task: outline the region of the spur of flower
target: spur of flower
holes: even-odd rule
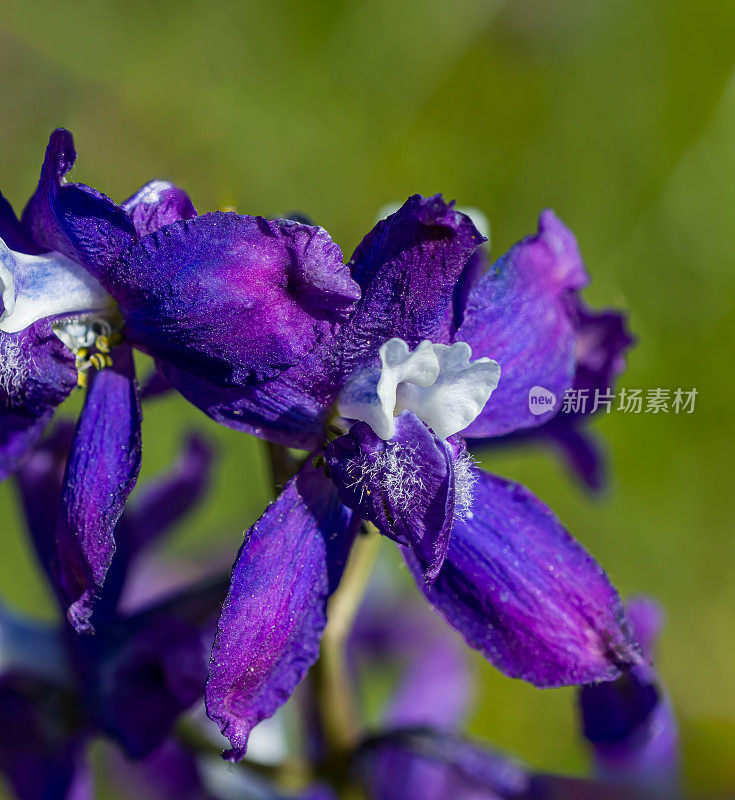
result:
[[[57,539],[76,543],[74,547],[60,548],[59,558],[73,560],[63,572],[69,617],[79,630],[90,630],[94,598],[101,588],[115,548],[114,529],[140,468],[140,404],[131,351],[122,334],[123,320],[114,301],[95,276],[110,268],[124,249],[159,226],[196,213],[186,193],[164,181],[152,181],[119,207],[98,191],[82,184],[64,182],[76,156],[71,135],[61,128],[51,135],[37,188],[19,219],[0,194],[0,481],[17,470],[44,431],[55,410],[77,385],[90,385],[68,464]]]
[[[538,233],[519,242],[484,274],[478,276],[474,256],[483,239],[469,218],[439,197],[414,196],[367,235],[345,267],[340,250],[322,228],[218,212],[167,225],[126,250],[109,271],[98,276],[124,315],[126,340],[153,356],[162,374],[176,389],[218,421],[284,445],[311,450],[312,455],[248,534],[238,556],[213,651],[208,689],[208,710],[234,745],[230,757],[242,757],[251,728],[283,703],[317,657],[327,600],[338,584],[347,555],[363,519],[399,545],[426,598],[465,638],[503,671],[545,687],[613,679],[640,658],[625,621],[619,597],[601,568],[542,503],[524,488],[477,469],[467,455],[463,436],[491,437],[539,425],[550,416],[530,413],[527,392],[538,384],[562,397],[577,373],[577,295],[588,279],[573,235],[550,210],[541,214]]]

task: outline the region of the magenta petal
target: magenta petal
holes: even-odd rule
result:
[[[67,130],[60,128],[52,133],[46,153],[37,190],[25,208],[22,219],[23,226],[31,232],[36,243],[49,249],[61,252],[89,269],[98,279],[103,280],[116,259],[136,238],[134,227],[127,214],[103,194],[85,185],[65,182],[64,177],[71,169],[76,159],[73,137]]]
[[[206,693],[208,713],[234,746],[225,756],[237,761],[244,755],[250,731],[257,723],[270,716],[285,702],[318,656],[321,634],[325,625],[327,599],[338,583],[354,531],[354,516],[340,501],[333,485],[322,472],[308,464],[287,483],[282,493],[247,534],[232,571],[231,586],[218,623]]]
[[[119,260],[115,275],[105,286],[119,302],[129,339],[158,360],[220,387],[239,388],[274,378],[307,356],[347,313],[359,293],[342,263],[341,251],[324,230],[285,220],[273,220],[217,212],[167,226],[144,238]],[[173,381],[178,373],[166,374]]]
[[[56,408],[69,394],[76,385],[77,379],[74,356],[53,332],[48,320],[40,320],[22,331],[12,334],[0,332],[0,482],[16,471],[30,450],[40,439]]]
[[[90,619],[95,598],[103,583],[115,551],[114,531],[126,501],[136,482],[141,460],[141,410],[131,351],[125,346],[113,351],[114,365],[94,376],[79,421],[66,469],[57,536],[60,581],[69,606],[68,619],[78,631],[91,630]]]
[[[401,544],[410,545],[420,561],[426,580],[433,580],[440,570],[446,554],[454,518],[455,488],[452,452],[448,444],[439,440],[427,426],[411,411],[404,411],[395,421],[395,434],[391,440],[385,441],[378,437],[366,423],[358,422],[351,427],[349,433],[330,442],[325,450],[330,474],[336,484],[342,501],[376,525],[383,534]]]
[[[470,517],[455,524],[446,560],[434,585],[420,587],[429,601],[468,641],[505,674],[545,687],[587,683],[617,678],[624,666],[640,662],[640,655],[628,631],[620,599],[603,570],[542,503],[523,487],[476,470],[475,499]],[[420,573],[414,557],[407,556],[415,576]]]
[[[190,219],[198,215],[191,200],[186,192],[167,180],[152,180],[143,186],[132,196],[122,204],[122,208],[128,213],[135,227],[136,233],[141,237],[153,232],[166,225],[181,219]]]
[[[470,344],[475,358],[483,356],[494,358],[500,364],[501,376],[498,387],[482,413],[464,433],[469,437],[497,436],[522,428],[537,426],[548,420],[560,407],[565,390],[572,386],[575,370],[575,346],[574,311],[571,294],[586,284],[587,278],[574,236],[552,212],[548,210],[540,215],[538,233],[522,240],[496,262],[470,294],[463,321],[455,337]],[[529,410],[529,391],[537,385],[555,394],[556,402],[551,411],[536,416]]]

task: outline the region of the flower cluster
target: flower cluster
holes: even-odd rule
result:
[[[551,210],[542,212],[537,230],[490,265],[484,237],[472,218],[441,198],[414,195],[370,230],[347,262],[326,230],[299,219],[269,219],[230,212],[198,214],[186,193],[167,181],[153,180],[120,205],[90,187],[64,180],[76,158],[71,134],[59,129],[51,135],[38,186],[19,219],[0,195],[0,478],[17,475],[34,545],[67,621],[58,631],[27,636],[54,643],[65,675],[37,675],[30,664],[11,669],[0,695],[0,714],[7,714],[0,763],[21,797],[78,797],[76,762],[90,733],[101,730],[133,756],[181,764],[188,754],[169,738],[174,720],[204,692],[207,712],[229,742],[226,759],[243,760],[253,728],[280,710],[318,660],[324,628],[339,629],[352,602],[350,570],[380,534],[395,543],[425,600],[474,648],[505,674],[542,687],[581,685],[586,733],[596,745],[612,737],[603,709],[633,706],[621,748],[598,748],[601,758],[627,756],[628,734],[664,703],[646,656],[645,635],[632,628],[617,592],[603,570],[546,506],[526,488],[480,469],[471,453],[523,440],[550,441],[590,489],[603,484],[603,460],[586,427],[589,414],[530,410],[529,391],[542,385],[556,397],[607,390],[625,367],[625,352],[632,342],[622,313],[591,310],[580,295],[589,280],[574,235]],[[129,501],[141,464],[141,395],[135,375],[134,349],[154,359],[156,373],[149,391],[174,390],[222,425],[266,439],[286,467],[281,492],[243,539],[225,595],[218,580],[131,615],[119,607],[122,588],[131,560],[191,505],[206,480],[208,448],[192,439],[173,475]],[[372,797],[425,797],[431,783],[441,797],[573,797],[501,756],[460,739],[452,698],[436,699],[434,663],[443,650],[433,645],[412,650],[409,680],[381,732],[369,737],[317,729],[312,738],[317,780],[308,797],[330,796],[322,778],[340,789],[366,766]],[[51,439],[41,439],[56,409],[77,385],[87,389],[76,430],[57,428]],[[221,604],[206,677],[201,651],[206,619]],[[47,719],[49,698],[72,710],[60,731]]]

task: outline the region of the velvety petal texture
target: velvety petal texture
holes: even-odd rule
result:
[[[218,422],[278,444],[309,450],[319,447],[324,439],[327,421],[340,386],[334,379],[329,355],[336,346],[334,338],[328,335],[311,354],[273,379],[249,386],[232,388],[218,386],[186,369],[175,367],[168,363],[158,362],[169,382],[188,400]]]
[[[33,446],[39,441],[56,408],[69,394],[77,384],[77,372],[72,354],[54,333],[48,321],[42,320],[19,332],[11,334],[0,332],[0,482],[16,471]]]
[[[405,411],[395,419],[395,432],[393,438],[387,442],[377,436],[367,423],[359,422],[352,426],[348,434],[331,441],[325,449],[330,475],[335,482],[343,502],[369,520],[387,536],[412,548],[420,562],[426,579],[434,580],[445,558],[454,519],[454,474],[450,446],[438,439],[412,411]]]
[[[93,377],[84,408],[80,417],[67,465],[57,533],[59,578],[68,604],[68,619],[78,631],[91,630],[91,617],[95,598],[101,588],[115,551],[114,531],[126,501],[136,482],[141,462],[141,412],[138,388],[134,373],[132,353],[126,346],[113,351],[113,366],[105,369]]]
[[[149,234],[164,226],[181,219],[186,220],[195,217],[197,213],[190,198],[186,192],[167,180],[152,180],[142,187],[122,204],[122,208],[128,213],[139,237]]]
[[[50,250],[56,250],[84,266],[98,279],[103,281],[118,256],[136,240],[135,228],[126,212],[101,193],[83,184],[67,183],[63,180],[74,164],[76,157],[72,134],[61,128],[52,133],[46,153],[37,190],[24,210],[22,221],[25,228],[30,231],[36,243]]]
[[[436,581],[431,587],[419,582],[426,597],[466,639],[504,673],[544,687],[578,684],[615,679],[624,667],[640,662],[640,655],[628,629],[620,599],[601,567],[571,536],[548,509],[523,487],[477,470],[472,514],[455,523],[446,560]],[[413,556],[408,554],[409,564],[416,575],[420,571]]]
[[[130,341],[157,358],[160,368],[166,363],[223,387],[237,387],[271,379],[304,358],[354,304],[358,291],[342,263],[341,252],[324,230],[285,220],[273,220],[215,212],[187,221],[175,222],[144,238],[119,260],[114,277],[105,286],[119,302]],[[175,384],[178,374],[163,372]]]
[[[453,203],[446,203],[440,195],[428,198],[413,195],[397,212],[380,221],[358,246],[350,262],[353,276],[362,290],[362,297],[342,337],[342,373],[347,376],[367,367],[379,366],[378,348],[391,338],[401,338],[413,349],[424,339],[437,343],[449,343],[452,325],[450,309],[455,285],[467,262],[484,239],[467,216],[455,210]]]
[[[561,405],[564,391],[572,386],[575,370],[576,343],[572,294],[587,284],[587,277],[574,236],[552,211],[546,210],[539,217],[538,233],[521,241],[497,261],[471,292],[456,338],[471,344],[474,357],[487,356],[497,361],[501,369],[501,378],[498,388],[482,413],[466,431],[466,435],[472,437],[501,435],[522,428],[537,426],[548,420]],[[550,411],[535,416],[529,409],[529,390],[538,385],[555,395],[556,403]]]
[[[338,583],[354,532],[352,513],[341,503],[334,487],[319,469],[307,464],[286,486],[279,497],[246,535],[233,569],[230,590],[218,623],[206,692],[208,713],[233,745],[225,757],[238,761],[244,754],[250,732],[257,723],[273,714],[288,698],[318,656],[321,634],[325,625],[327,599]]]

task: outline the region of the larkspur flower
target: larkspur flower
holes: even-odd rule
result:
[[[193,437],[184,445],[178,464],[135,496],[118,523],[118,535],[121,545],[114,561],[115,570],[98,601],[102,621],[95,636],[78,636],[65,619],[59,627],[16,616],[3,608],[0,614],[0,768],[21,800],[52,798],[76,800],[93,796],[86,752],[89,741],[101,734],[111,738],[132,757],[142,759],[164,743],[178,717],[203,695],[206,667],[203,626],[220,604],[225,588],[221,580],[197,584],[151,604],[143,603],[124,613],[119,605],[127,574],[145,550],[155,544],[199,499],[208,480],[210,457],[208,445]],[[64,465],[74,432],[69,425],[61,425],[27,457],[16,476],[33,548],[64,613],[69,563],[58,559],[55,542],[56,516],[63,483]]]
[[[115,548],[114,528],[139,472],[141,411],[130,346],[121,338],[122,319],[114,301],[94,276],[110,268],[121,253],[141,236],[177,219],[191,217],[196,213],[186,193],[164,181],[152,181],[119,207],[99,192],[83,184],[64,181],[76,158],[72,136],[61,128],[51,135],[38,184],[19,221],[7,201],[0,197],[0,481],[17,470],[44,431],[56,408],[80,381],[86,383],[88,372],[94,373],[71,452],[59,521],[60,560],[72,559],[65,572],[71,579],[63,586],[70,619],[79,630],[90,630],[94,598],[101,588]]]
[[[129,341],[152,355],[169,383],[216,420],[282,444],[312,450],[314,455],[249,532],[236,561],[213,652],[208,687],[208,710],[234,745],[228,757],[241,758],[252,727],[280,707],[317,657],[327,600],[338,584],[354,535],[365,518],[401,546],[426,599],[476,648],[507,674],[545,687],[613,679],[640,657],[627,627],[619,597],[602,570],[544,506],[525,489],[479,470],[468,459],[462,433],[479,439],[539,425],[547,420],[528,411],[528,390],[542,384],[560,397],[573,384],[578,367],[574,305],[587,277],[574,237],[550,210],[541,215],[538,233],[520,242],[480,279],[474,257],[482,238],[470,220],[440,198],[413,197],[366,236],[345,268],[338,248],[321,228],[217,212],[166,226],[128,249],[100,280],[120,305]],[[326,442],[329,421],[339,426],[338,435]]]

